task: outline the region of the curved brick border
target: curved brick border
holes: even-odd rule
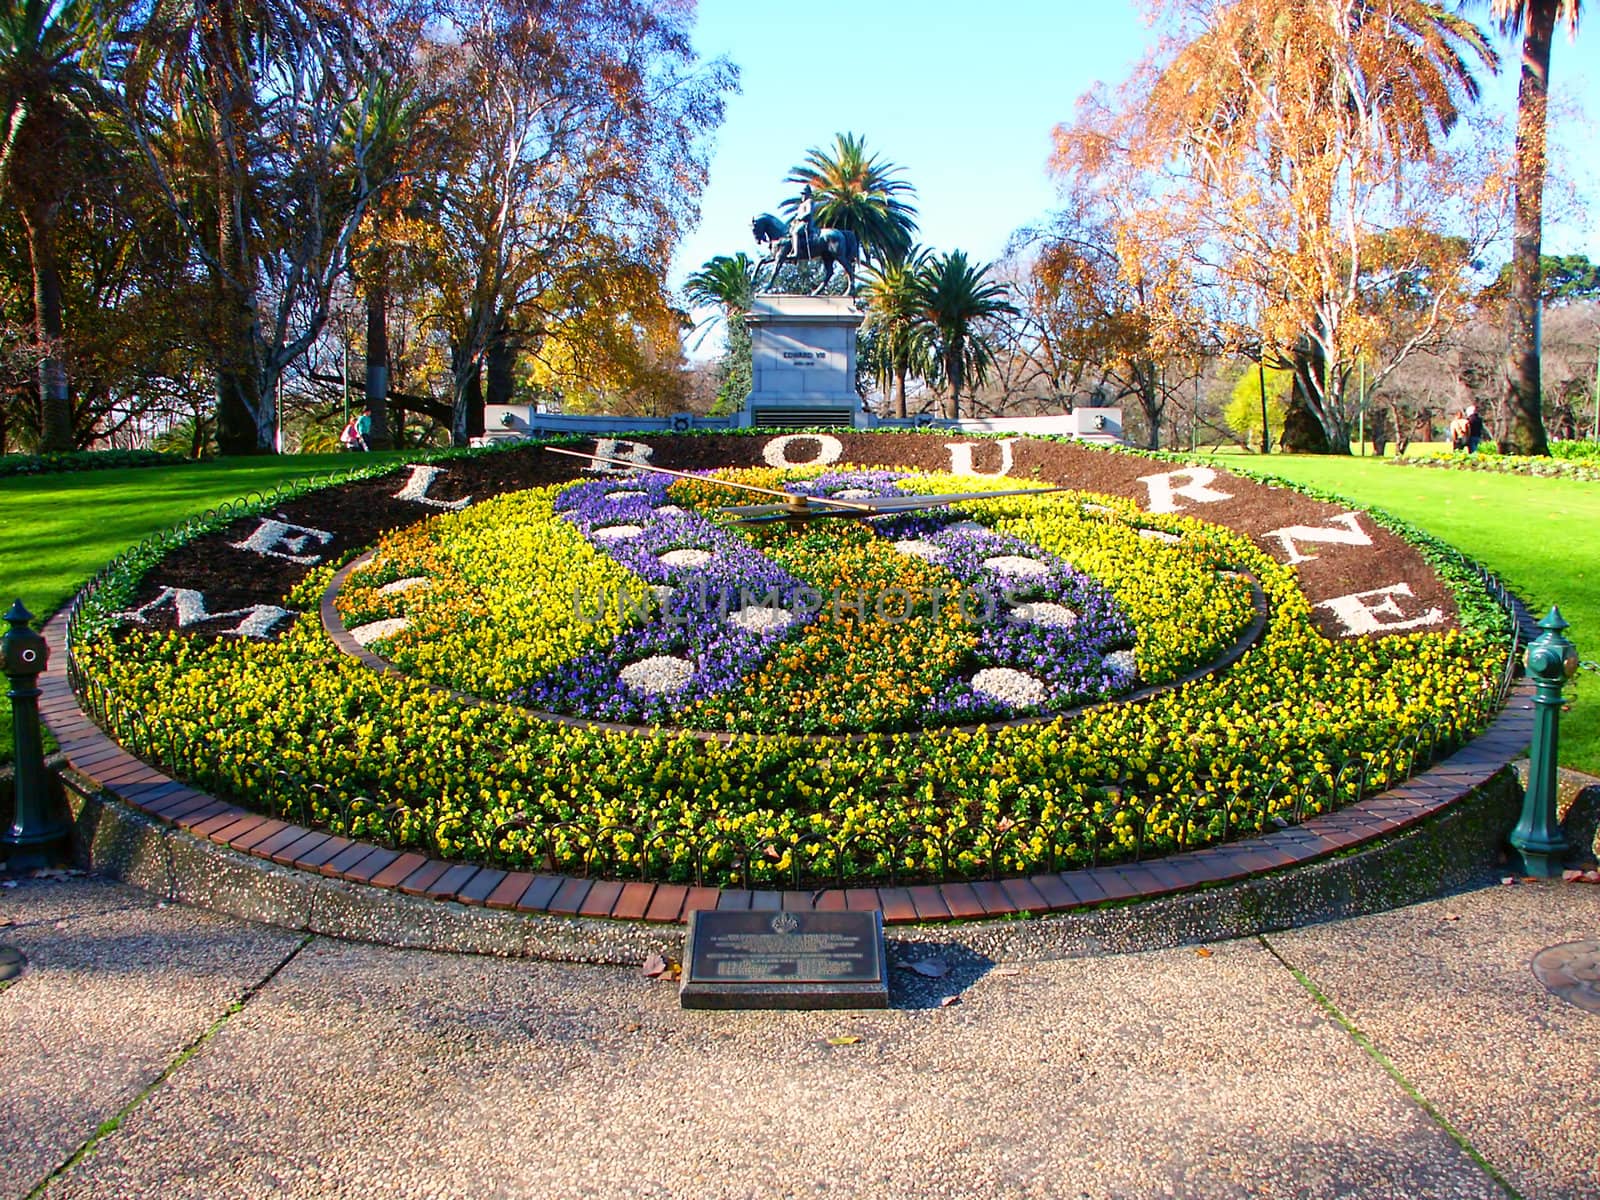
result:
[[[372,846],[256,814],[183,785],[131,755],[106,736],[80,708],[67,680],[64,612],[45,626],[52,664],[40,681],[42,713],[86,799],[107,795],[152,819],[211,844],[323,878],[427,899],[529,915],[681,923],[696,909],[881,910],[887,923],[900,924],[1071,912],[1116,902],[1172,897],[1310,864],[1408,832],[1476,793],[1526,749],[1532,733],[1532,682],[1519,681],[1490,729],[1444,761],[1385,793],[1272,833],[1158,859],[1005,880],[902,887],[826,889],[820,891],[742,890],[595,880],[475,866]],[[1530,614],[1519,604],[1515,615],[1525,634],[1534,628]]]

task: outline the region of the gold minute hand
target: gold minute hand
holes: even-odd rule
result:
[[[780,498],[791,511],[802,512],[814,505],[842,509],[873,516],[878,511],[870,505],[828,497],[810,496],[720,479],[710,479],[705,476],[672,470],[628,460],[546,446],[549,452],[627,467],[631,469],[649,471],[677,478],[727,487]]]

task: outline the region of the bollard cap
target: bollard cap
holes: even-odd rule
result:
[[[11,627],[0,639],[0,671],[10,676],[36,676],[44,671],[48,662],[48,646],[45,639],[29,626],[32,617],[19,598],[3,618]]]

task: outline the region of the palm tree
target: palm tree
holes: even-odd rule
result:
[[[701,340],[719,318],[725,326],[725,349],[718,367],[719,383],[715,413],[730,412],[741,404],[752,389],[751,339],[744,318],[754,302],[754,280],[756,265],[744,252],[731,256],[715,256],[685,281],[685,295],[695,305],[716,305],[719,313],[703,322]]]
[[[14,205],[24,226],[34,283],[35,334],[40,348],[41,451],[70,451],[74,445],[74,424],[66,366],[60,347],[64,334],[62,289],[54,243],[54,231],[83,145],[96,139],[95,117],[108,106],[105,92],[92,66],[103,37],[102,5],[90,0],[0,0],[0,106],[5,114],[0,151],[0,200]]]
[[[1549,451],[1542,416],[1539,345],[1540,263],[1542,232],[1542,196],[1546,165],[1546,134],[1549,68],[1554,29],[1558,21],[1565,23],[1570,37],[1576,37],[1583,0],[1490,0],[1493,16],[1509,36],[1523,35],[1517,113],[1512,282],[1509,297],[1504,403],[1511,421],[1508,438],[1518,454],[1546,455]]]
[[[894,415],[902,420],[907,416],[906,379],[911,372],[925,373],[929,360],[928,328],[922,319],[922,300],[919,281],[932,252],[926,248],[917,248],[907,257],[890,259],[871,274],[861,295],[867,308],[866,329],[872,338],[880,385],[892,400]]]
[[[787,182],[810,185],[815,197],[814,219],[819,227],[849,230],[858,237],[865,257],[880,264],[909,254],[916,232],[916,209],[908,200],[916,191],[910,183],[898,178],[900,167],[868,154],[864,139],[851,133],[837,134],[832,148],[811,148],[804,161],[790,171]],[[797,195],[784,202],[784,211],[792,213],[800,200]]]
[[[929,257],[917,274],[917,296],[936,364],[949,389],[944,415],[951,420],[959,418],[961,390],[969,381],[974,388],[983,380],[993,362],[993,350],[980,325],[998,316],[1017,316],[1017,310],[1007,301],[1008,286],[989,278],[989,264],[971,265],[963,251],[954,251],[946,255]]]

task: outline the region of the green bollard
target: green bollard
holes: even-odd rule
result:
[[[70,831],[64,822],[52,814],[42,748],[38,702],[37,676],[46,668],[49,650],[44,638],[29,627],[32,616],[18,599],[3,619],[12,626],[0,639],[0,669],[12,682],[7,696],[11,699],[15,753],[15,816],[10,831],[0,834],[0,846],[5,848],[9,867],[13,872],[52,866],[63,850]]]
[[[1563,684],[1575,674],[1579,662],[1576,648],[1561,632],[1569,627],[1555,605],[1538,624],[1544,632],[1528,646],[1524,663],[1536,683],[1534,732],[1531,746],[1529,776],[1520,820],[1510,835],[1514,863],[1519,865],[1523,874],[1547,878],[1561,878],[1564,859],[1569,848],[1557,820],[1556,787],[1559,718]]]

